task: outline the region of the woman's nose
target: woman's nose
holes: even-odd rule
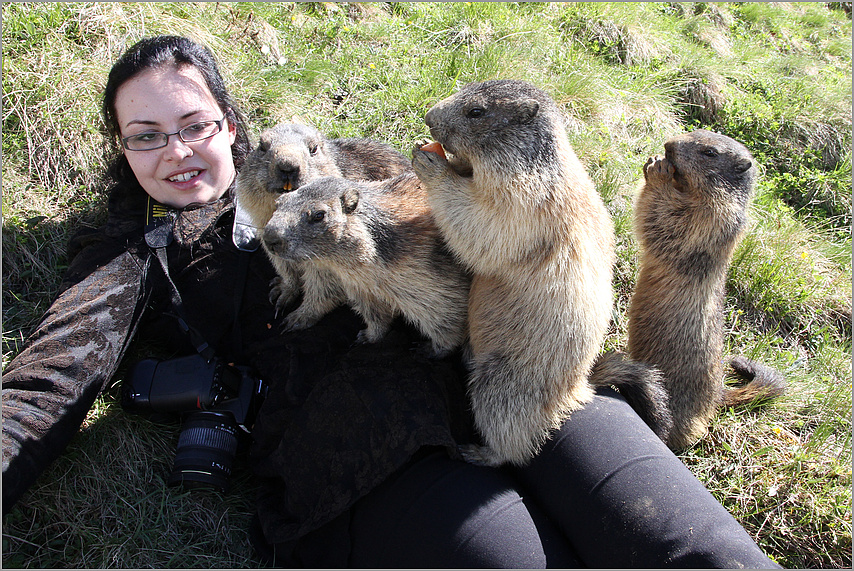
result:
[[[193,154],[193,149],[186,143],[181,140],[178,134],[169,135],[166,146],[163,150],[165,160],[177,160],[179,161]]]

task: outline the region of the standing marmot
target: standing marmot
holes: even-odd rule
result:
[[[639,275],[628,313],[628,353],[633,359],[656,366],[662,371],[669,394],[674,424],[668,443],[674,449],[684,448],[703,435],[711,418],[721,403],[734,404],[781,394],[785,386],[782,376],[774,370],[743,359],[734,360],[733,367],[755,379],[744,388],[724,390],[721,359],[723,347],[723,305],[725,278],[734,250],[742,235],[747,221],[746,208],[758,173],[753,158],[744,146],[728,137],[702,130],[669,139],[665,145],[665,157],[652,157],[644,167],[645,183],[635,202],[635,231],[642,249]]]
[[[247,158],[238,175],[236,182],[236,193],[238,206],[247,212],[255,228],[264,228],[276,209],[276,200],[281,194],[293,191],[310,181],[325,176],[343,177],[354,180],[384,180],[411,170],[411,160],[387,144],[366,139],[349,138],[328,140],[314,127],[293,123],[283,123],[263,131],[258,145]],[[295,299],[298,293],[298,271],[277,257],[269,256],[280,277],[271,293],[271,299],[279,310]]]
[[[424,117],[434,139],[453,155],[449,160],[435,153],[415,149],[412,163],[427,192],[434,217],[450,249],[473,273],[469,305],[469,337],[473,360],[468,389],[476,425],[486,445],[466,447],[463,451],[469,461],[487,465],[526,464],[548,437],[549,432],[594,395],[588,376],[599,352],[611,316],[614,234],[611,219],[593,184],[568,142],[562,115],[548,94],[523,81],[498,80],[471,84],[434,106]]]
[[[354,308],[364,319],[368,327],[358,335],[358,342],[376,342],[386,334],[395,316],[400,314],[432,340],[433,356],[443,357],[462,345],[465,339],[469,278],[444,247],[419,181],[412,172],[380,182],[357,182],[328,176],[311,182],[293,193],[283,194],[277,201],[277,209],[263,231],[262,238],[272,255],[333,276]],[[328,295],[327,282],[314,279],[318,272],[303,272],[303,302],[286,319],[286,327],[292,331],[310,327],[339,303]]]

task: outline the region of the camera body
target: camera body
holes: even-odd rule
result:
[[[182,414],[184,418],[176,452],[174,466],[168,481],[169,485],[183,484],[187,487],[212,487],[224,492],[228,490],[228,481],[237,451],[240,433],[249,433],[257,412],[266,396],[267,385],[246,367],[234,366],[215,359],[209,361],[197,354],[169,360],[146,359],[137,363],[124,382],[122,393],[122,405],[125,410],[138,413]]]

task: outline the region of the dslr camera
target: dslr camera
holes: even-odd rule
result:
[[[215,358],[209,362],[199,354],[168,360],[145,359],[137,363],[123,384],[122,407],[130,412],[143,413],[180,414],[184,416],[173,468],[168,480],[170,486],[182,484],[188,488],[209,487],[226,493],[241,434],[249,434],[256,415],[266,395],[268,385],[245,367],[230,365]]]

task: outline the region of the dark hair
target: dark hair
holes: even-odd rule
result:
[[[226,114],[230,122],[236,126],[236,137],[231,149],[235,168],[239,170],[251,148],[244,118],[229,94],[212,53],[205,47],[187,38],[176,36],[157,36],[141,40],[128,49],[114,64],[109,74],[103,95],[102,112],[108,138],[113,146],[112,151],[113,157],[109,162],[107,176],[117,183],[138,184],[120,145],[120,128],[116,114],[115,101],[118,90],[124,83],[144,70],[154,69],[168,65],[181,66],[193,66],[200,72],[214,98]]]

